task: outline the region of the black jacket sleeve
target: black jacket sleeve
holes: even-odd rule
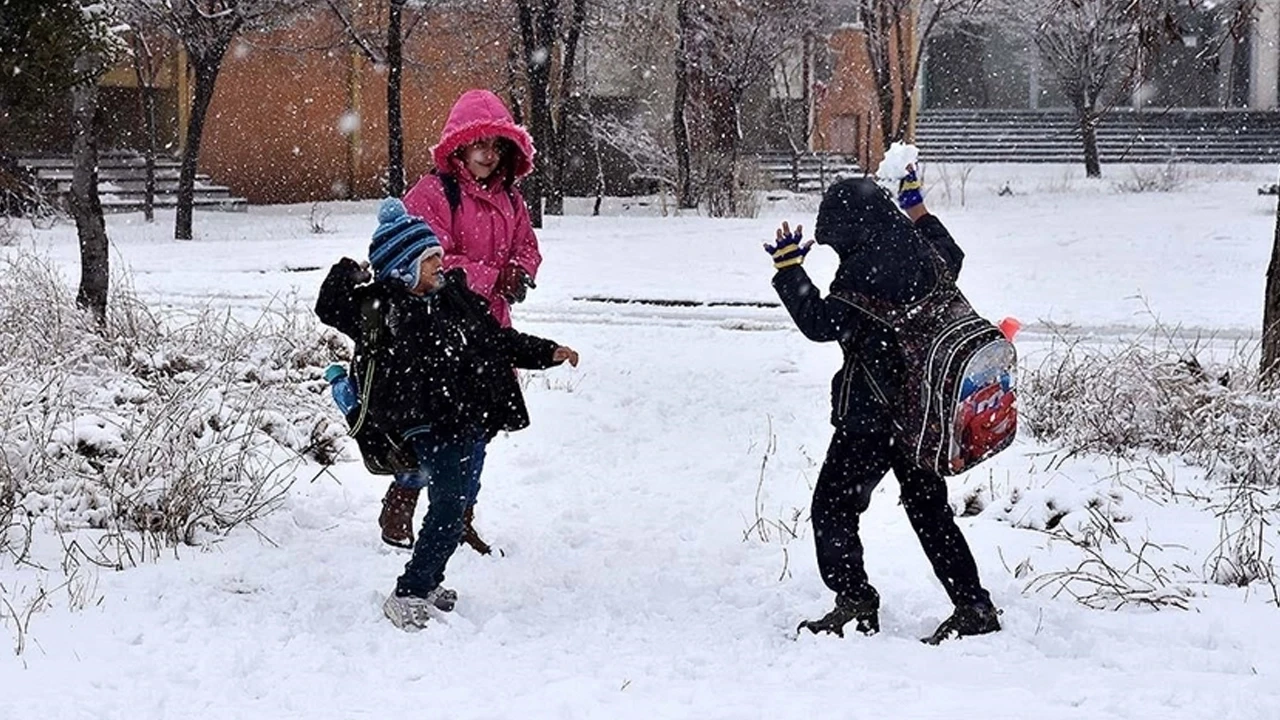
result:
[[[491,340],[489,346],[502,355],[510,365],[520,368],[533,369],[544,369],[558,364],[553,359],[558,343],[501,326],[490,313],[488,300],[466,287],[465,276],[450,270],[450,281],[461,302],[466,303],[467,311]]]
[[[916,222],[915,227],[923,236],[939,253],[947,265],[953,276],[959,276],[964,257],[964,253],[954,240],[952,236],[940,220],[932,214],[926,214]]]
[[[534,369],[542,369],[551,367],[557,364],[554,360],[554,353],[559,344],[553,341],[522,333],[511,328],[499,328],[499,342],[504,347],[512,365],[519,368]]]
[[[774,276],[773,285],[784,305],[798,328],[808,339],[819,342],[847,341],[857,332],[863,319],[858,313],[846,304],[829,296],[823,298],[802,267],[797,265],[780,270]]]
[[[362,271],[358,264],[348,258],[344,258],[331,268],[320,289],[315,308],[315,312],[322,323],[336,329],[355,341],[359,341],[361,336],[361,302],[365,294],[357,284],[356,279]]]

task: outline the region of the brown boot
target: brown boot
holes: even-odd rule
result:
[[[474,505],[467,508],[464,514],[464,526],[460,544],[464,544],[469,546],[481,555],[489,555],[492,551],[491,547],[480,538],[473,525],[474,515]]]
[[[401,488],[392,483],[382,501],[383,507],[378,519],[383,542],[398,548],[412,549],[414,544],[413,521],[420,490]]]

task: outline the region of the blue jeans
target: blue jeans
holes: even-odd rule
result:
[[[477,433],[478,437],[474,442],[474,447],[471,453],[471,460],[468,467],[471,473],[467,479],[468,508],[476,503],[481,484],[480,480],[486,456],[487,442],[482,434]],[[419,490],[428,486],[431,470],[420,465],[419,470],[411,473],[399,473],[394,476],[394,484],[403,489]],[[419,461],[425,454],[419,450],[419,443],[431,437],[429,431],[412,436],[410,442]]]
[[[397,579],[396,594],[423,597],[443,582],[445,566],[458,546],[463,529],[465,511],[474,500],[473,487],[478,485],[478,465],[483,462],[484,438],[437,440],[427,433],[412,437],[411,444],[419,463],[419,471],[408,475],[425,484],[428,492],[429,507],[420,529],[410,561],[406,564],[404,574]]]

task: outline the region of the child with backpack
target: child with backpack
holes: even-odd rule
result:
[[[383,610],[398,628],[423,628],[433,611],[452,611],[457,595],[442,585],[445,567],[462,536],[465,510],[474,502],[475,480],[487,441],[498,432],[520,430],[530,422],[513,367],[541,369],[567,362],[576,367],[579,355],[570,348],[501,326],[490,313],[487,300],[469,289],[461,270],[444,271],[441,243],[425,222],[407,213],[401,201],[390,197],[382,204],[369,252],[371,274],[349,257],[334,264],[322,285],[315,309],[321,321],[357,341],[351,368],[365,413],[377,427],[386,429],[416,458],[417,470],[396,475],[400,484],[428,488],[429,508],[410,558]]]
[[[869,178],[848,179],[830,186],[821,201],[815,229],[816,242],[834,249],[841,260],[828,296],[824,298],[801,266],[813,242],[803,242],[801,227],[793,232],[785,222],[777,232],[775,245],[765,247],[773,256],[776,272],[772,283],[800,331],[812,341],[840,343],[844,360],[831,385],[833,436],[813,493],[811,511],[819,569],[825,584],[836,593],[835,608],[819,619],[802,622],[798,629],[842,635],[847,624],[854,621],[857,631],[868,635],[878,632],[880,598],[865,572],[858,517],[868,508],[872,492],[890,468],[901,485],[901,500],[924,551],[956,610],[924,641],[934,645],[948,638],[999,631],[998,612],[980,581],[976,563],[948,505],[946,485],[938,471],[919,462],[918,456],[895,435],[894,403],[903,401],[907,368],[896,332],[850,302],[850,297],[890,309],[915,306],[938,286],[940,274],[957,275],[964,255],[940,221],[926,210],[914,172],[901,183],[898,209],[889,193]]]
[[[516,124],[500,99],[489,90],[471,90],[462,94],[453,106],[438,143],[431,149],[436,170],[420,179],[403,199],[408,212],[424,219],[438,237],[444,253],[444,268],[464,270],[468,287],[486,299],[490,311],[501,326],[510,327],[510,305],[524,300],[541,262],[538,244],[517,181],[532,171],[535,151],[527,130]],[[393,482],[385,497],[379,523],[384,542],[398,547],[411,547],[418,489]],[[474,506],[469,506],[465,515],[463,542],[486,555],[491,550],[473,528]],[[481,456],[474,474],[473,497],[478,497]]]

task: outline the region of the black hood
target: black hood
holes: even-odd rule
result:
[[[869,178],[852,178],[835,183],[825,192],[819,208],[814,236],[817,243],[829,246],[839,254],[841,263],[831,287],[832,292],[853,292],[900,304],[910,303],[924,296],[936,282],[936,270],[925,243],[910,220],[898,208],[888,191]]]

